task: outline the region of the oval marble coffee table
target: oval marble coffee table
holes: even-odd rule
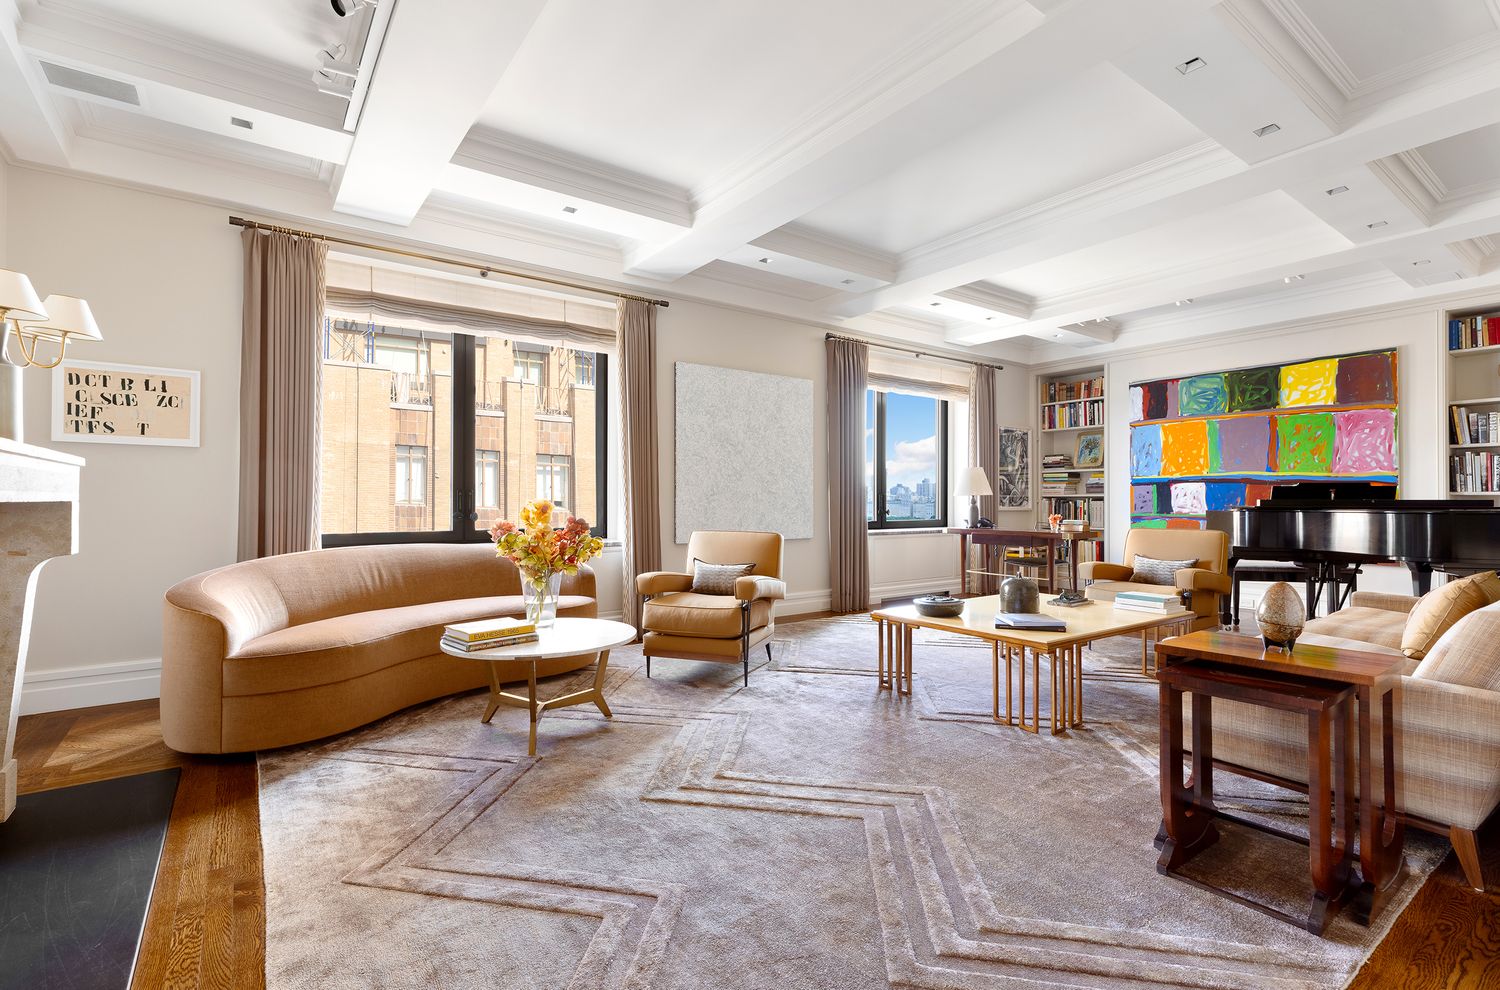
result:
[[[544,711],[593,702],[607,719],[613,717],[603,693],[609,650],[635,640],[638,630],[624,623],[610,620],[565,617],[556,619],[553,626],[539,630],[538,642],[467,652],[440,643],[441,651],[455,658],[487,662],[491,684],[488,707],[481,721],[488,724],[501,704],[528,709],[530,716],[528,755],[536,755],[537,724]],[[598,654],[596,675],[591,689],[537,702],[536,661],[589,653]],[[501,677],[501,666],[524,665],[528,686],[527,696],[501,691],[501,684],[520,679],[514,676]]]

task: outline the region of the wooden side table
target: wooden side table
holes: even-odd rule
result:
[[[1257,636],[1211,630],[1203,630],[1157,643],[1158,678],[1161,684],[1161,767],[1164,814],[1162,867],[1169,871],[1183,861],[1167,855],[1167,842],[1176,850],[1198,850],[1212,843],[1193,821],[1170,812],[1169,804],[1186,799],[1178,787],[1190,787],[1211,799],[1212,747],[1208,696],[1229,697],[1205,682],[1202,708],[1208,729],[1199,736],[1199,697],[1182,677],[1219,678],[1235,675],[1242,692],[1289,693],[1289,684],[1311,691],[1352,689],[1358,710],[1356,718],[1360,864],[1352,900],[1354,919],[1366,925],[1395,886],[1403,865],[1404,825],[1401,819],[1400,675],[1407,662],[1403,656],[1300,644],[1291,652],[1265,648]],[[1194,693],[1194,780],[1190,786],[1181,782],[1181,692]],[[1383,772],[1377,782],[1374,772],[1373,709],[1381,705]],[[1309,728],[1310,760],[1334,759],[1321,751],[1335,739]],[[1247,774],[1266,781],[1269,775],[1246,767]],[[1198,749],[1201,745],[1209,757],[1199,768]],[[1312,705],[1311,695],[1296,703]],[[1299,789],[1292,781],[1274,781]]]

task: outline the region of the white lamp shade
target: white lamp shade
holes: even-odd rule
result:
[[[60,339],[65,336],[81,337],[98,341],[102,339],[102,335],[95,321],[88,303],[81,298],[54,294],[48,296],[44,305],[47,316],[39,320],[22,320],[22,332],[50,339]]]
[[[14,271],[0,270],[0,314],[9,319],[22,320],[45,320],[48,316],[48,311],[43,305],[27,276]]]
[[[969,467],[961,474],[955,494],[962,497],[987,496],[992,494],[992,488],[982,467]]]

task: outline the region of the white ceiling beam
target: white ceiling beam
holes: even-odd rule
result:
[[[35,65],[20,43],[18,32],[22,25],[19,11],[14,0],[0,0],[0,143],[17,159],[58,167],[67,166],[71,133],[46,94],[46,86]]]
[[[965,31],[945,54],[906,72],[889,72],[876,95],[834,119],[814,121],[738,178],[704,196],[691,231],[669,240],[641,245],[628,260],[631,272],[659,279],[675,279],[729,253],[973,128],[974,122],[1168,29],[1177,19],[1212,6],[1212,0],[1079,0],[1042,10],[1026,2],[991,10],[984,22],[959,26]]]
[[[1107,196],[1091,206],[1060,215],[1035,214],[1022,223],[984,230],[971,238],[951,239],[943,249],[920,253],[903,265],[900,280],[890,286],[843,300],[834,307],[837,315],[850,316],[914,301],[957,285],[994,277],[1003,279],[1003,273],[1096,244],[1218,209],[1257,195],[1318,181],[1308,177],[1336,177],[1369,162],[1500,121],[1500,63],[1450,81],[1398,97],[1340,134],[1257,164],[1224,166],[1222,160],[1195,171],[1187,167],[1179,177],[1133,197]],[[1103,307],[1105,313],[1126,311]]]
[[[379,55],[349,157],[337,184],[335,210],[403,226],[413,220],[471,129],[544,6],[546,0],[449,0],[441,4],[403,2],[394,9]]]

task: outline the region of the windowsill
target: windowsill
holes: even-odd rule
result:
[[[868,535],[873,537],[902,536],[920,536],[945,535],[945,527],[929,527],[923,528],[877,529],[871,529],[867,530]]]

